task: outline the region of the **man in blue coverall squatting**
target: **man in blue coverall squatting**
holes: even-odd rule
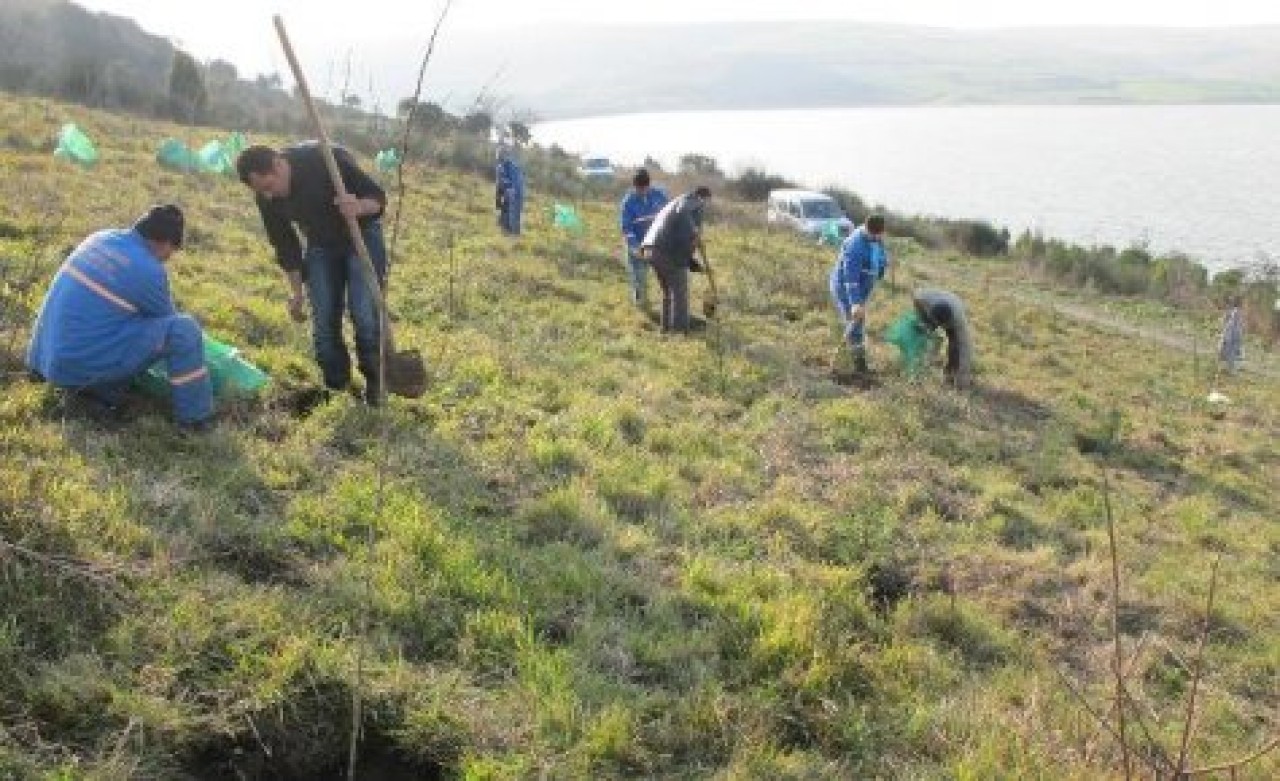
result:
[[[131,380],[158,361],[166,361],[175,416],[180,427],[198,432],[212,428],[214,419],[211,381],[204,362],[202,331],[193,317],[175,311],[165,264],[183,244],[184,218],[178,206],[154,206],[129,228],[98,231],[83,241],[61,265],[39,310],[28,352],[28,366],[34,378],[80,392],[110,410],[117,410]]]
[[[835,265],[830,275],[830,291],[838,312],[844,335],[852,351],[855,373],[865,376],[869,370],[866,357],[865,332],[867,305],[877,281],[883,278],[889,260],[883,245],[885,221],[882,215],[872,215],[843,242]]]
[[[652,187],[650,176],[646,169],[640,168],[633,178],[633,189],[623,197],[620,207],[620,226],[624,241],[624,259],[628,272],[632,303],[642,309],[647,305],[647,277],[648,263],[640,253],[640,245],[655,217],[668,200],[666,193],[660,188]]]
[[[495,198],[499,225],[505,234],[511,236],[518,236],[521,231],[521,217],[525,193],[524,178],[522,171],[515,159],[512,151],[504,146],[498,149],[495,173],[496,187]]]

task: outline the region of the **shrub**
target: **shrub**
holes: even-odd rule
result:
[[[729,180],[729,190],[744,200],[751,201],[766,201],[770,190],[793,187],[797,185],[781,176],[768,173],[759,169],[748,167],[736,178]]]

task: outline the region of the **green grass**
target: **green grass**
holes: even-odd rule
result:
[[[949,393],[935,371],[917,383],[900,376],[886,345],[872,345],[881,384],[856,392],[830,382],[838,342],[824,286],[831,252],[761,228],[751,206],[718,202],[708,233],[723,314],[704,336],[667,339],[628,305],[611,201],[582,203],[588,234],[576,239],[552,230],[549,199],[533,193],[525,238],[510,243],[492,225],[489,182],[445,170],[413,170],[390,294],[402,344],[423,350],[433,374],[428,396],[372,412],[343,397],[300,417],[290,405],[317,382],[305,332],[287,321],[280,282],[247,191],[233,181],[162,173],[151,160],[160,138],[213,135],[31,99],[0,99],[8,141],[0,145],[0,173],[15,186],[0,204],[0,360],[0,538],[32,553],[0,552],[0,778],[338,778],[344,770],[357,656],[363,656],[364,777],[529,778],[1097,778],[1117,775],[1118,753],[1056,678],[1058,667],[1102,709],[1108,693],[1108,565],[1100,470],[1108,469],[1124,571],[1122,622],[1144,720],[1165,746],[1175,746],[1212,556],[1222,557],[1201,718],[1192,746],[1197,765],[1246,753],[1275,731],[1280,695],[1280,527],[1276,527],[1280,396],[1269,378],[1234,379],[1221,386],[1233,401],[1221,418],[1206,409],[1207,372],[1188,355],[1100,330],[1044,309],[1016,268],[896,247],[895,283],[878,291],[871,317],[881,327],[906,307],[911,285],[945,282],[970,303],[979,347],[976,389]],[[194,440],[177,435],[159,406],[118,430],[66,411],[51,391],[18,378],[28,319],[65,250],[94,228],[124,224],[154,200],[177,200],[187,209],[191,241],[171,267],[179,303],[274,377],[264,398],[229,410],[220,432]],[[55,161],[42,145],[63,121],[78,121],[101,146],[105,159],[92,173]],[[1272,754],[1240,777],[1275,778],[1280,760]],[[382,423],[387,424],[385,489],[378,491]],[[450,285],[449,236],[458,273]]]

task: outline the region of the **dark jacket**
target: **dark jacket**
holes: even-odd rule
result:
[[[704,203],[692,193],[686,193],[670,201],[657,213],[642,242],[642,246],[651,248],[662,256],[677,258],[691,258],[695,247],[695,241],[702,230]]]
[[[914,308],[923,325],[929,330],[942,329],[947,337],[947,358],[945,374],[949,380],[958,384],[968,384],[972,370],[973,344],[969,326],[961,300],[953,292],[942,290],[918,290],[913,293]]]
[[[307,245],[332,250],[353,249],[345,219],[334,204],[336,192],[326,166],[320,146],[315,142],[305,142],[285,148],[282,153],[291,168],[290,195],[281,199],[258,197],[257,203],[268,237],[276,252],[277,262],[284,271],[302,271],[303,249],[295,225],[301,229]],[[349,193],[359,198],[371,198],[386,206],[386,195],[382,188],[359,167],[347,150],[335,146],[333,150],[344,185]],[[366,227],[381,217],[381,209],[378,214],[360,218],[361,227]]]

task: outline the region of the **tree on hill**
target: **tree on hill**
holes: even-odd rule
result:
[[[479,110],[467,114],[462,120],[461,125],[461,129],[466,132],[474,135],[487,136],[493,126],[493,120],[491,115],[487,111]]]
[[[529,144],[532,138],[531,130],[526,123],[518,121],[511,121],[508,126],[509,133],[514,143],[519,146],[525,146]]]
[[[682,155],[679,159],[678,169],[681,174],[695,176],[720,176],[721,172],[714,158],[703,154],[690,153]]]
[[[175,50],[169,83],[169,99],[172,118],[182,121],[194,122],[204,117],[208,97],[200,67],[190,55],[180,50]]]

